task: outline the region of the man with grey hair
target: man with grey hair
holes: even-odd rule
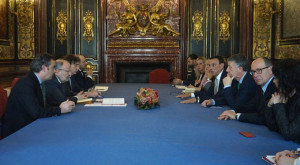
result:
[[[257,89],[255,96],[245,104],[237,107],[233,110],[227,110],[222,113],[218,118],[220,120],[228,120],[226,119],[237,120],[243,122],[247,122],[257,124],[265,124],[264,110],[266,107],[269,100],[272,96],[272,95],[277,89],[274,83],[273,82],[274,76],[272,70],[272,63],[269,59],[265,58],[258,58],[252,62],[251,69],[252,75],[256,84],[260,86],[261,87]]]
[[[85,94],[82,92],[80,92],[74,96],[75,95],[70,95],[65,92],[67,92],[64,87],[63,84],[63,83],[68,82],[69,78],[71,75],[70,67],[70,63],[67,61],[62,59],[58,59],[57,61],[56,59],[56,64],[54,70],[54,75],[52,79],[45,82],[47,91],[47,103],[54,106],[59,105],[60,103],[65,101],[68,100],[72,101],[76,103],[78,99],[83,99],[87,98]]]
[[[226,70],[228,72],[227,76],[223,79],[224,88],[223,89],[223,96],[221,97],[216,98],[203,101],[201,105],[205,107],[207,107],[213,105],[220,106],[225,105],[229,105],[230,107],[234,109],[236,107],[244,104],[255,95],[256,88],[258,87],[255,83],[253,79],[253,78],[249,72],[249,63],[247,59],[244,55],[240,54],[236,54],[228,58],[228,66]]]

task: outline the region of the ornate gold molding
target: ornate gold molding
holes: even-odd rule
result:
[[[219,34],[220,40],[224,41],[222,42],[225,43],[228,39],[229,41],[230,35],[230,29],[229,31],[230,25],[230,17],[228,12],[226,11],[224,11],[220,13],[219,23],[220,25],[219,24],[220,29]]]
[[[143,42],[141,41],[137,42],[131,41],[129,42],[110,42],[107,47],[110,48],[179,48],[179,45],[175,42],[156,42]]]
[[[193,28],[192,39],[196,41],[197,43],[197,45],[200,40],[203,40],[203,15],[201,11],[197,10],[194,12],[194,16],[192,18],[193,24]]]
[[[85,41],[86,39],[89,45],[90,41],[94,40],[94,36],[93,25],[94,19],[93,14],[90,10],[86,11],[85,16],[84,18],[83,16],[84,26],[83,38]]]
[[[16,4],[17,4],[17,11],[16,16],[17,14],[18,42],[18,58],[21,59],[31,59],[33,58],[35,53],[35,49],[34,42],[35,42],[34,37],[34,0],[18,0]]]
[[[253,29],[253,59],[255,59],[261,57],[271,58],[271,38],[272,32],[271,34],[272,24],[272,12],[273,0],[254,0],[254,8]]]
[[[281,37],[282,29],[281,22],[282,24],[282,14],[279,14],[275,16],[275,46],[274,55],[274,59],[278,59],[291,58],[300,59],[300,44],[295,44],[291,45],[285,44],[287,45],[281,45],[281,41],[282,41]],[[276,0],[276,11],[277,9],[279,13],[282,13],[283,9],[282,3],[283,5],[283,0]],[[290,1],[290,3],[296,3],[293,5],[297,5],[299,9],[300,4],[295,1]]]
[[[58,16],[56,17],[57,25],[57,40],[59,40],[62,45],[63,43],[63,41],[67,39],[67,29],[66,31],[67,25],[67,17],[66,12],[63,12],[62,10],[58,12]]]

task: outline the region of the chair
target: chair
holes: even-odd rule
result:
[[[19,79],[20,78],[14,78],[11,85],[11,89],[12,89]]]
[[[159,68],[157,69],[156,69],[150,72],[149,75],[149,83],[155,83],[170,84],[170,72],[169,72],[164,69]]]
[[[8,99],[7,96],[7,91],[5,90],[0,86],[0,120],[1,119],[4,113],[6,109],[7,99]],[[1,121],[1,120],[0,121],[0,140],[2,139],[1,134],[1,129],[2,131],[1,124],[2,126]]]

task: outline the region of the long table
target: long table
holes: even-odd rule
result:
[[[59,116],[39,119],[8,137],[0,141],[0,164],[27,164],[123,164],[205,164],[212,165],[216,164],[251,165],[267,164],[260,157],[287,149],[294,150],[300,146],[292,141],[286,141],[277,132],[272,132],[265,126],[243,123],[235,120],[223,121],[217,119],[218,115],[227,108],[214,107],[208,108],[203,108],[198,104],[180,104],[180,99],[175,97],[181,91],[170,85],[162,84],[100,84],[109,86],[109,90],[103,93],[104,97],[124,97],[127,103],[127,107],[85,107],[81,105],[77,106],[73,112]],[[140,87],[149,87],[158,90],[160,107],[149,110],[138,110],[134,104],[134,97]],[[246,138],[238,133],[243,130],[257,136],[253,138]]]

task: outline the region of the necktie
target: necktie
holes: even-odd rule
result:
[[[214,95],[218,92],[219,82],[219,81],[216,77],[214,84]]]
[[[239,91],[241,83],[239,81],[238,83],[237,88]]]
[[[72,82],[71,78],[70,76],[69,81],[71,91],[73,91]]]
[[[44,83],[42,83],[40,84],[43,98],[44,106],[45,109],[46,107],[46,87]]]

